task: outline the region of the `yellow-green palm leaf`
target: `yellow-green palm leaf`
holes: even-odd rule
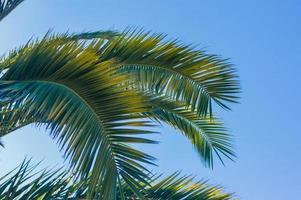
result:
[[[141,31],[133,31],[129,30],[107,41],[103,40],[103,43],[99,50],[100,60],[116,59],[120,64],[120,71],[130,74],[133,78],[131,80],[135,87],[144,91],[148,90],[160,95],[168,96],[172,99],[184,102],[192,111],[196,111],[198,115],[205,115],[212,112],[212,100],[224,108],[230,108],[225,104],[228,102],[237,102],[237,94],[239,91],[239,86],[234,68],[226,60],[214,55],[210,55],[203,51],[197,51],[188,46],[175,41],[170,41],[166,40],[164,35],[160,34],[152,34]]]
[[[212,113],[212,101],[227,109],[226,102],[236,102],[239,87],[232,67],[224,61],[213,55],[208,55],[201,51],[197,51],[173,41],[166,41],[162,35],[153,35],[141,32],[135,32],[129,31],[121,33],[110,32],[92,32],[80,34],[46,36],[43,40],[30,42],[19,49],[13,51],[1,61],[0,68],[2,75],[0,81],[0,98],[1,102],[0,119],[0,136],[5,135],[19,128],[31,123],[42,125],[49,129],[52,137],[57,140],[66,158],[70,160],[70,167],[77,174],[77,178],[82,180],[90,177],[88,181],[88,194],[102,193],[104,199],[116,199],[118,185],[125,184],[136,195],[141,198],[150,182],[149,172],[146,167],[147,164],[153,164],[154,158],[132,147],[131,143],[154,143],[154,141],[139,136],[139,134],[152,134],[148,126],[153,125],[147,119],[155,119],[173,126],[181,131],[191,142],[206,165],[212,166],[215,152],[221,160],[223,155],[231,159],[234,155],[232,147],[231,138],[221,123],[216,120]]]
[[[52,137],[56,139],[65,153],[66,158],[70,158],[72,169],[79,173],[80,177],[86,177],[91,174],[90,185],[91,191],[98,189],[105,194],[105,199],[114,199],[117,179],[119,175],[134,188],[137,181],[146,183],[147,176],[144,172],[145,168],[139,162],[152,163],[153,158],[129,146],[130,143],[153,143],[153,141],[135,136],[141,133],[149,133],[149,131],[137,129],[138,127],[147,126],[147,122],[137,119],[137,114],[146,111],[146,107],[143,103],[143,99],[134,92],[124,88],[125,76],[116,75],[116,70],[113,66],[115,61],[113,59],[101,62],[95,52],[98,42],[92,43],[88,46],[74,42],[62,44],[58,40],[46,38],[20,52],[16,58],[11,62],[9,68],[2,77],[0,88],[3,101],[3,118],[2,124],[10,130],[28,123],[46,124],[46,128],[50,130]],[[103,183],[100,189],[99,182]]]

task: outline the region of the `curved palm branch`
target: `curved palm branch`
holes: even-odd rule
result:
[[[51,30],[49,30],[45,36],[46,39],[46,37],[52,40],[56,40],[57,43],[59,43],[63,44],[67,42],[74,41],[78,41],[96,39],[101,39],[110,40],[115,37],[119,35],[119,33],[115,31],[110,30],[108,31],[96,31],[92,32],[76,33],[70,34],[66,33],[62,34],[57,34],[51,35]],[[0,72],[4,72],[2,71],[5,70],[10,67],[11,63],[12,63],[17,59],[19,55],[22,55],[28,51],[30,51],[35,45],[37,41],[30,41],[24,45],[9,52],[10,53],[6,56],[2,56],[1,58],[0,67]]]
[[[90,176],[88,193],[92,195],[96,191],[104,195],[104,199],[116,199],[116,192],[121,179],[137,196],[141,197],[150,180],[149,173],[145,167],[146,164],[153,164],[154,158],[131,147],[131,143],[153,143],[155,142],[137,135],[153,133],[144,128],[151,125],[146,118],[150,118],[165,122],[179,129],[193,144],[206,164],[212,167],[214,151],[218,157],[222,154],[230,158],[234,155],[229,137],[221,123],[215,121],[211,111],[211,102],[214,101],[223,107],[228,108],[225,102],[235,102],[237,98],[235,94],[240,90],[232,67],[216,57],[177,43],[165,41],[163,35],[151,35],[138,32],[126,32],[105,37],[99,32],[92,32],[87,34],[46,36],[43,40],[30,42],[21,48],[14,51],[4,58],[0,64],[1,75],[0,84],[0,112],[1,136],[26,125],[32,123],[46,126],[65,152],[65,157],[70,159],[72,169],[84,179]],[[210,117],[206,116],[209,111]]]
[[[1,93],[0,98],[4,100],[2,110],[10,114],[2,116],[3,122],[8,129],[21,126],[30,121],[40,124],[45,124],[50,131],[52,136],[57,139],[62,149],[65,149],[65,156],[71,159],[71,167],[83,177],[91,173],[90,185],[93,190],[97,189],[106,194],[105,199],[114,199],[117,177],[121,176],[134,188],[137,181],[146,181],[148,175],[144,173],[145,169],[139,162],[152,163],[153,158],[129,146],[130,143],[154,143],[154,141],[138,137],[135,135],[150,132],[137,127],[147,126],[147,122],[139,120],[135,114],[146,111],[142,98],[136,95],[133,91],[125,90],[122,84],[126,80],[126,76],[115,76],[116,70],[112,67],[114,60],[100,62],[95,52],[95,47],[98,43],[91,43],[88,47],[73,41],[63,45],[56,40],[46,39],[31,47],[29,51],[24,51],[11,63],[9,68],[2,77],[0,87]],[[102,188],[96,187],[100,181],[104,184]]]
[[[235,156],[231,143],[231,138],[222,124],[212,117],[212,100],[224,108],[230,109],[225,102],[237,102],[238,97],[236,95],[239,91],[239,86],[234,68],[224,60],[215,55],[209,55],[201,51],[196,51],[187,46],[179,44],[175,41],[164,41],[164,35],[152,35],[148,33],[131,31],[130,29],[121,34],[117,34],[109,40],[102,40],[102,45],[99,50],[98,54],[102,60],[113,58],[119,61],[119,72],[128,74],[132,77],[129,80],[130,87],[144,96],[151,98],[150,102],[155,111],[150,112],[154,117],[171,125],[178,129],[191,140],[206,165],[213,167],[213,151],[223,163],[221,154],[231,159]],[[210,118],[207,117],[207,112],[210,112]],[[157,97],[161,97],[154,100],[153,96]]]
[[[14,9],[21,3],[25,0],[0,0],[0,21],[4,18]]]
[[[61,169],[43,170],[38,171],[37,168],[38,164],[32,165],[30,160],[24,160],[22,164],[17,168],[11,171],[0,179],[0,199],[38,199],[42,200],[47,199],[54,199],[58,200],[62,199],[67,200],[83,199],[87,198],[88,185],[86,180],[76,181],[74,177]],[[167,200],[179,200],[184,199],[189,200],[193,200],[197,199],[202,200],[227,200],[232,199],[233,195],[223,192],[221,187],[217,186],[209,186],[205,181],[194,182],[190,176],[182,176],[178,173],[175,173],[165,178],[155,177],[151,178],[151,185],[147,186],[143,194],[143,199],[148,200],[146,199],[158,200],[162,199]],[[138,198],[124,182],[121,178],[121,183],[118,187],[118,195],[117,199],[136,199]],[[102,197],[101,193],[94,194],[93,199],[101,199]],[[143,185],[142,181],[140,184]]]
[[[235,155],[234,150],[233,152],[232,137],[227,132],[225,128],[221,122],[217,118],[204,117],[200,117],[194,112],[184,106],[180,103],[171,101],[169,99],[157,98],[152,98],[152,111],[143,114],[150,118],[154,119],[159,122],[164,122],[171,126],[172,126],[179,130],[185,136],[189,139],[199,154],[203,162],[206,166],[213,167],[213,163],[214,153],[218,156],[219,160],[223,163],[222,155],[232,160]]]
[[[208,55],[206,52],[193,50],[190,46],[184,45],[176,41],[166,41],[164,35],[160,34],[153,34],[128,30],[116,37],[108,41],[103,40],[103,45],[99,48],[99,53],[101,60],[116,59],[120,62],[120,71],[128,73],[133,77],[129,80],[139,89],[143,91],[148,90],[152,91],[158,95],[162,95],[167,96],[175,100],[184,102],[192,111],[196,111],[198,115],[205,115],[212,112],[212,100],[224,108],[229,109],[226,102],[237,102],[237,94],[240,90],[234,68],[226,60],[222,59],[215,55]]]

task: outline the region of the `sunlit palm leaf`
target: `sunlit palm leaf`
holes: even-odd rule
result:
[[[211,102],[215,101],[224,108],[228,108],[225,102],[236,102],[239,87],[232,67],[224,61],[215,56],[208,55],[201,51],[197,51],[173,41],[166,41],[162,35],[152,35],[140,32],[125,32],[120,34],[108,32],[92,32],[79,34],[47,36],[41,41],[33,41],[14,51],[4,58],[0,64],[1,75],[0,92],[1,107],[0,114],[0,137],[30,123],[46,126],[65,152],[65,156],[71,160],[71,167],[82,178],[87,178],[90,174],[89,185],[89,194],[93,193],[95,189],[103,194],[106,199],[116,198],[116,193],[120,178],[136,195],[143,194],[148,182],[148,172],[144,164],[153,164],[154,158],[130,147],[130,143],[155,143],[150,140],[138,137],[137,134],[152,133],[144,128],[149,125],[145,117],[162,121],[177,128],[191,141],[206,165],[212,166],[214,151],[220,159],[222,154],[231,159],[234,155],[230,137],[220,122],[216,121],[212,114]],[[208,111],[211,115],[207,116]]]
[[[157,177],[153,178],[152,182],[151,187],[147,187],[146,192],[143,199],[162,200],[229,200],[234,198],[233,194],[228,194],[223,192],[221,187],[217,186],[211,186],[206,183],[206,181],[201,181],[195,182],[191,176],[183,176],[179,173],[175,173],[171,175],[164,178]],[[131,197],[135,200],[135,195],[127,187],[122,188],[124,192],[126,197]]]
[[[88,187],[87,180],[75,181],[75,177],[60,169],[55,170],[45,170],[37,171],[37,165],[32,165],[30,160],[24,160],[22,164],[17,168],[13,170],[0,179],[0,199],[34,199],[45,200],[54,199],[58,200],[85,199],[87,196]],[[227,200],[232,199],[233,195],[223,192],[221,187],[217,186],[211,186],[203,181],[196,182],[189,176],[182,176],[178,173],[175,173],[165,178],[156,177],[151,179],[151,186],[147,186],[143,194],[143,199],[148,200],[197,200]],[[121,183],[118,187],[118,194],[117,199],[138,199],[138,198],[121,178]],[[94,194],[94,199],[104,199],[101,193]],[[143,185],[142,181],[140,184]]]
[[[59,34],[51,34],[51,29],[46,35],[47,37],[53,39],[51,40],[56,40],[57,43],[64,43],[72,41],[78,41],[85,40],[98,39],[109,40],[120,35],[118,32],[114,31],[96,31],[92,32],[76,33],[71,34],[67,33]],[[32,49],[35,45],[37,41],[31,40],[29,42],[22,46],[11,51],[10,51],[8,55],[2,57],[0,64],[0,74],[2,74],[4,70],[5,70],[10,67],[10,66],[14,61],[18,59],[18,56],[25,54]]]
[[[232,65],[225,59],[223,59],[216,55],[208,54],[204,51],[194,50],[191,46],[185,45],[175,40],[170,41],[165,39],[167,37],[162,34],[153,34],[146,32],[129,29],[120,34],[114,32],[107,37],[103,37],[98,53],[101,60],[108,60],[113,59],[117,60],[121,71],[128,73],[133,77],[129,80],[138,87],[148,90],[152,90],[158,94],[171,97],[175,100],[185,102],[192,110],[204,115],[212,111],[212,100],[223,108],[230,109],[226,104],[228,102],[237,102],[238,96],[240,89],[235,71]],[[89,33],[77,34],[80,36],[89,35],[86,37],[82,37],[82,39],[92,39],[99,38],[97,33]],[[77,38],[73,36],[68,38]]]
[[[185,102],[189,107],[199,115],[205,115],[212,110],[211,105],[212,100],[224,108],[230,108],[225,104],[228,102],[237,102],[237,94],[239,91],[239,87],[234,69],[226,60],[222,59],[215,55],[209,55],[202,51],[195,50],[189,46],[180,43],[176,41],[171,41],[165,40],[165,36],[161,34],[153,34],[129,30],[116,37],[108,41],[104,41],[99,51],[99,54],[102,60],[115,59],[119,61],[121,67],[121,71],[132,75],[132,80],[137,87],[144,89],[152,90],[159,95],[163,94],[170,97],[174,100]]]
[[[166,41],[162,35],[152,35],[147,33],[127,31],[107,41],[103,40],[103,44],[99,50],[99,54],[102,60],[113,58],[119,61],[120,69],[120,73],[127,73],[131,75],[130,84],[136,90],[143,93],[147,91],[156,96],[167,97],[171,102],[168,107],[162,102],[157,102],[156,107],[162,110],[156,110],[158,120],[166,122],[182,131],[192,142],[200,154],[206,165],[213,166],[213,152],[215,152],[222,162],[221,154],[231,159],[234,155],[231,142],[231,138],[224,127],[212,117],[212,113],[211,102],[214,101],[224,108],[230,108],[224,103],[229,102],[236,102],[239,89],[237,78],[234,68],[226,61],[215,55],[209,55],[201,51],[196,51],[175,41]],[[177,101],[184,102],[181,104],[170,104]],[[206,115],[208,111],[210,114],[210,120]]]
[[[119,175],[134,188],[137,182],[145,181],[149,177],[142,171],[146,170],[139,162],[152,163],[153,158],[127,145],[131,143],[153,143],[153,141],[134,136],[141,133],[150,133],[146,131],[140,130],[136,127],[147,126],[146,121],[137,120],[135,113],[146,111],[142,98],[132,91],[126,90],[122,86],[127,77],[122,76],[115,76],[117,70],[113,67],[114,59],[100,62],[95,52],[96,46],[100,46],[96,41],[88,46],[80,45],[76,42],[69,42],[63,45],[59,41],[46,38],[40,42],[21,52],[10,64],[9,68],[2,77],[1,88],[1,98],[8,104],[2,107],[3,112],[9,110],[14,113],[9,120],[5,120],[7,127],[21,126],[31,120],[39,124],[45,124],[50,131],[52,136],[57,139],[66,156],[71,159],[71,167],[83,177],[91,173],[90,185],[92,192],[96,187],[105,194],[105,199],[113,199],[116,194],[116,182]],[[16,114],[15,110],[21,110],[21,114]],[[104,183],[100,189],[99,182]],[[8,118],[6,114],[2,119]]]

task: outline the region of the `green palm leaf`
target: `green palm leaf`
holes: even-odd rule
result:
[[[118,33],[110,32],[91,32],[80,34],[47,35],[43,40],[29,42],[19,49],[13,51],[7,56],[3,58],[0,64],[0,71],[2,75],[0,79],[0,136],[3,136],[19,128],[31,123],[44,126],[49,129],[52,137],[57,140],[66,158],[70,160],[70,167],[81,181],[89,177],[87,194],[102,193],[104,199],[117,199],[117,188],[122,184],[131,189],[134,194],[142,199],[150,180],[150,174],[145,165],[154,163],[154,158],[132,147],[131,143],[156,143],[140,136],[138,134],[149,134],[153,132],[145,129],[153,123],[148,122],[147,118],[166,123],[180,130],[191,142],[206,165],[212,167],[214,152],[222,160],[222,155],[232,159],[234,155],[232,147],[231,138],[221,123],[216,120],[212,113],[212,100],[222,107],[227,108],[226,102],[236,102],[239,89],[235,74],[231,65],[213,55],[208,55],[201,51],[197,51],[173,41],[166,41],[162,35],[152,35],[148,33],[127,31],[123,33]]]
[[[164,178],[157,177],[153,178],[151,186],[146,188],[146,192],[143,199],[162,200],[205,200],[229,200],[234,198],[233,194],[223,192],[221,186],[212,186],[208,185],[206,181],[199,181],[195,182],[193,177],[180,175],[181,174],[177,172],[173,174]],[[134,200],[136,195],[130,192],[132,191],[125,187],[126,188],[122,188],[124,192],[126,197],[132,197]]]
[[[134,113],[140,113],[146,110],[143,100],[132,91],[125,90],[123,84],[126,80],[126,76],[115,76],[116,70],[112,67],[114,60],[100,62],[95,52],[95,46],[99,45],[97,41],[86,46],[73,41],[63,45],[59,41],[46,38],[40,42],[21,52],[10,65],[8,70],[1,79],[1,99],[8,99],[2,109],[11,111],[13,120],[4,121],[9,128],[23,125],[31,120],[40,125],[45,124],[53,136],[65,151],[65,156],[71,159],[71,167],[83,177],[87,177],[91,172],[90,187],[91,191],[97,189],[106,195],[104,199],[114,199],[116,188],[116,183],[118,176],[122,176],[127,183],[134,189],[137,181],[147,183],[148,176],[144,173],[145,169],[140,163],[152,163],[153,158],[129,146],[132,143],[154,143],[153,141],[135,136],[138,134],[150,132],[137,128],[148,125],[145,121],[138,120]],[[100,189],[98,183],[104,183]],[[2,119],[8,118],[5,114]],[[21,114],[16,114],[19,109]]]
[[[21,165],[4,176],[0,178],[0,199],[18,199],[22,200],[29,199],[49,200],[54,199],[59,200],[86,199],[88,188],[87,180],[77,181],[74,176],[69,174],[61,169],[43,170],[37,170],[39,164],[33,165],[31,160],[24,160]],[[146,186],[143,195],[143,199],[148,200],[179,200],[183,199],[188,200],[227,200],[232,199],[233,195],[223,192],[221,187],[208,185],[205,181],[201,181],[195,182],[191,176],[181,176],[178,172],[164,178],[158,177],[153,177],[151,180],[151,185]],[[122,178],[118,187],[118,194],[117,199],[139,199],[128,186]],[[93,199],[102,199],[103,195],[100,193],[95,193]],[[145,183],[141,182],[142,186]]]
[[[0,0],[0,21],[4,18],[14,9],[21,3],[25,0]]]
[[[35,165],[31,164],[31,160],[24,160],[21,164],[21,165],[16,168],[0,178],[0,199],[4,200],[9,199],[16,199],[25,200],[30,199],[34,200],[37,199],[41,200],[48,199],[75,199],[83,196],[83,192],[85,192],[80,189],[85,187],[86,183],[83,181],[79,182],[75,182],[73,177],[69,175],[61,169],[45,170],[47,169],[37,171],[38,164]]]
[[[219,120],[215,118],[205,117],[200,117],[194,112],[177,102],[173,102],[166,98],[153,98],[151,102],[153,107],[151,111],[143,114],[149,117],[154,119],[160,122],[164,122],[171,126],[172,126],[179,130],[185,136],[189,139],[199,154],[204,164],[210,167],[213,167],[214,155],[213,157],[214,152],[222,163],[223,163],[222,155],[232,160],[235,155],[233,150],[232,139],[223,125]]]
[[[120,64],[120,71],[130,74],[133,78],[129,80],[136,86],[144,90],[150,90],[154,92],[158,95],[165,95],[175,100],[183,102],[199,115],[205,115],[212,112],[212,100],[224,108],[229,109],[226,102],[237,102],[237,94],[239,91],[239,86],[234,68],[226,60],[222,59],[215,55],[209,55],[202,51],[195,50],[189,46],[180,43],[176,41],[171,41],[165,40],[165,36],[161,34],[152,34],[141,31],[133,31],[129,30],[108,41],[104,41],[99,50],[100,60],[117,59]]]

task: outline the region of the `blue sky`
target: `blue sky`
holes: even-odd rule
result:
[[[241,103],[233,106],[233,112],[220,111],[219,113],[235,137],[235,145],[238,156],[235,162],[227,162],[225,167],[217,163],[212,171],[203,167],[197,155],[185,138],[172,129],[165,127],[161,129],[162,133],[158,138],[162,144],[145,148],[158,158],[159,167],[156,171],[170,173],[176,170],[181,170],[187,174],[195,174],[199,178],[209,179],[211,183],[216,183],[225,186],[226,190],[236,192],[237,196],[247,200],[269,200],[296,199],[301,188],[301,161],[300,108],[298,104],[301,100],[300,90],[301,54],[301,1],[296,0],[276,1],[243,1],[189,0],[185,1],[167,0],[140,1],[136,0],[89,0],[85,1],[77,0],[70,1],[52,0],[26,0],[23,4],[4,20],[0,24],[0,53],[2,54],[15,47],[24,43],[33,36],[42,36],[50,27],[59,32],[69,31],[71,32],[112,29],[121,30],[128,26],[134,26],[143,27],[147,30],[167,33],[170,38],[178,38],[183,42],[197,44],[211,53],[215,53],[227,58],[231,58],[231,62],[236,65],[242,86]],[[14,167],[26,156],[33,156],[36,161],[43,159],[43,164],[52,166],[63,163],[62,155],[58,151],[55,144],[41,127],[37,129],[29,126],[4,138],[5,149],[0,150],[0,175]]]

